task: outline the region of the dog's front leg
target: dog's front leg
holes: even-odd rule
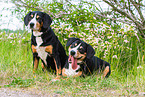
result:
[[[39,62],[39,59],[38,54],[36,50],[36,46],[32,45],[31,47],[33,54],[33,72],[34,74],[36,70],[37,70]]]
[[[56,68],[56,72],[57,78],[56,76],[55,80],[59,80],[59,79],[61,76],[61,64],[60,59],[58,54],[54,56],[54,60]]]
[[[36,70],[37,70],[39,62],[39,57],[37,56],[38,54],[37,53],[33,53],[33,72],[34,74]]]

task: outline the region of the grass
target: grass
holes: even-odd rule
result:
[[[111,64],[111,70],[112,68],[111,76],[107,79],[101,79],[100,75],[96,76],[96,75],[89,76],[85,78],[70,78],[66,80],[62,80],[54,82],[50,81],[57,76],[50,72],[43,72],[41,69],[41,65],[39,64],[38,70],[34,75],[32,72],[33,68],[32,63],[32,54],[30,46],[30,38],[31,34],[29,33],[30,34],[23,33],[23,35],[19,35],[19,32],[11,36],[11,38],[8,38],[9,34],[5,33],[1,33],[0,38],[1,36],[0,43],[0,87],[6,88],[5,87],[20,89],[27,89],[31,91],[34,89],[45,94],[46,93],[52,96],[56,95],[63,96],[132,96],[136,95],[140,96],[140,93],[145,92],[145,64],[143,56],[145,55],[145,51],[144,47],[140,48],[139,44],[136,43],[135,46],[133,46],[135,42],[132,41],[132,43],[128,45],[131,45],[134,49],[130,51],[131,50],[127,50],[120,48],[119,47],[117,52],[116,50],[116,55],[119,56],[118,59],[112,58],[112,49],[108,50],[108,54],[106,59],[104,58],[106,60],[110,62]],[[97,54],[101,55],[98,49],[96,49]],[[19,37],[24,35],[25,37],[24,39]],[[136,53],[137,50],[137,55]]]

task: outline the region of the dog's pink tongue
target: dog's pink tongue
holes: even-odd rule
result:
[[[74,71],[77,67],[77,59],[72,56],[69,56],[69,60],[70,58],[72,62],[71,65],[72,63],[72,69],[74,69]]]

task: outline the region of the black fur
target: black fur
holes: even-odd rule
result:
[[[31,15],[35,15],[35,14],[39,15],[39,19],[38,17],[37,21],[39,24],[43,24],[43,27],[42,25],[40,32],[39,30],[39,34],[41,31],[43,34],[39,36],[37,37],[42,37],[41,38],[43,42],[40,46],[41,47],[51,46],[50,45],[53,47],[52,54],[51,54],[48,52],[47,60],[46,58],[47,65],[45,64],[43,60],[42,61],[45,66],[47,66],[47,69],[50,70],[50,69],[52,70],[56,70],[56,68],[54,60],[55,59],[57,66],[58,70],[60,65],[62,69],[63,68],[65,64],[65,62],[67,58],[67,56],[64,48],[58,39],[58,38],[53,31],[50,26],[52,22],[52,21],[51,17],[47,14],[43,12],[37,11],[32,11],[34,12],[29,12],[24,18],[24,22],[27,27],[30,21],[31,21],[33,17],[31,17]],[[36,41],[36,37],[33,33],[33,28],[32,30],[31,43],[31,47],[32,45],[36,46],[38,45]],[[34,52],[33,55],[33,64],[34,66],[34,62],[37,58],[38,61],[40,57],[38,56],[38,52]]]
[[[97,73],[99,73],[105,69],[105,67],[109,66],[109,71],[105,77],[107,78],[110,74],[111,72],[110,64],[107,62],[95,56],[93,55],[95,55],[95,51],[92,46],[83,41],[78,38],[69,38],[66,46],[70,46],[70,48],[73,48],[73,44],[77,43],[78,44],[82,43],[81,44],[82,48],[83,46],[84,54],[86,53],[86,58],[81,62],[83,63],[78,63],[78,66],[79,64],[81,68],[79,70],[84,72],[83,73],[83,74],[88,75],[90,75],[96,72]],[[69,63],[68,65],[68,61],[66,61],[65,67],[67,70]],[[78,71],[78,70],[76,71],[77,73]],[[79,49],[78,50],[80,53]]]

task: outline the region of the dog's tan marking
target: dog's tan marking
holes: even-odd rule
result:
[[[38,20],[39,16],[39,15],[37,15],[36,17]]]
[[[42,21],[40,27],[44,26],[43,25],[43,22]]]
[[[67,75],[63,72],[65,72],[65,68],[63,68],[62,71],[62,76],[67,77]]]
[[[85,59],[86,55],[86,53],[82,54],[77,50],[77,57],[75,58],[80,58],[81,57],[83,58],[79,59],[79,61],[83,61]]]
[[[103,72],[103,77],[105,77],[109,71],[109,66],[107,66]]]
[[[54,60],[56,68],[56,72],[57,78],[56,76],[55,80],[59,80],[61,76],[60,73],[61,75],[61,67],[60,65],[58,70],[55,58]]]
[[[71,50],[70,46],[71,48],[71,44],[68,49],[69,52]]]
[[[41,24],[38,22],[36,22],[36,27],[38,30],[39,32],[41,29]]]
[[[32,19],[34,16],[35,15],[31,15]]]
[[[45,51],[51,54],[52,54],[53,48],[53,46],[51,45],[47,46],[46,45]]]
[[[81,49],[84,47],[80,46],[80,50]]]
[[[42,23],[38,25],[39,29],[38,31],[40,32],[43,25],[43,22],[40,22]],[[36,23],[36,25],[37,25],[37,24]]]
[[[30,47],[32,48],[32,52],[35,53],[37,52],[35,48],[37,47],[33,45]]]
[[[35,73],[36,69],[37,71],[39,61],[36,57],[34,60],[34,62],[33,73]]]

